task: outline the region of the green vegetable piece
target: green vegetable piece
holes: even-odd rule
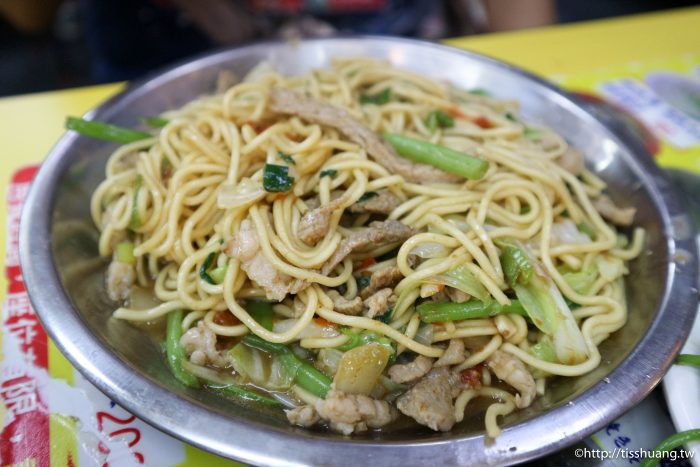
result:
[[[389,324],[392,320],[394,309],[395,308],[391,307],[383,314],[376,317],[377,320],[384,323],[385,324]]]
[[[136,260],[134,253],[134,243],[129,241],[125,241],[117,244],[115,249],[116,259],[118,262],[131,265],[135,264]]]
[[[498,242],[498,246],[502,249],[501,260],[501,264],[508,283],[512,286],[517,283],[526,284],[530,281],[533,273],[533,267],[522,249],[515,245],[502,242]]]
[[[152,137],[151,134],[121,127],[103,122],[87,120],[81,118],[69,116],[65,122],[65,128],[80,133],[81,135],[112,142],[123,144],[130,143]]]
[[[216,254],[215,252],[211,252],[205,259],[205,260],[200,267],[199,271],[199,275],[201,279],[202,279],[208,283],[214,285],[216,284],[215,280],[209,275],[208,271],[214,261]]]
[[[676,360],[676,364],[695,366],[700,368],[700,355],[688,354],[679,354]]]
[[[653,451],[656,451],[654,456],[649,455],[640,463],[640,467],[654,467],[671,451],[676,448],[687,444],[691,442],[700,440],[700,429],[693,429],[681,432],[680,432],[670,436],[659,444]]]
[[[365,288],[370,285],[371,279],[371,278],[366,276],[362,276],[356,279],[358,290],[361,290]]]
[[[283,160],[289,164],[292,165],[296,165],[296,163],[292,156],[290,155],[288,155],[280,151],[278,151],[278,156]]]
[[[491,93],[484,89],[480,88],[475,88],[468,91],[471,94],[486,97],[491,97]]]
[[[577,229],[581,232],[585,234],[590,238],[594,241],[596,237],[596,233],[594,229],[588,224],[584,222],[580,222],[582,223],[577,224]]]
[[[512,299],[510,305],[501,305],[497,302],[491,301],[470,300],[463,303],[457,303],[447,302],[443,303],[429,302],[425,302],[417,306],[416,309],[422,321],[428,323],[437,322],[458,321],[468,319],[493,317],[499,314],[518,314],[524,316],[528,315],[518,300]]]
[[[434,110],[429,113],[426,118],[425,122],[428,129],[433,132],[438,128],[450,128],[454,126],[454,119],[448,114],[443,111],[439,110]]]
[[[284,166],[272,164],[266,164],[263,171],[263,186],[266,191],[271,192],[286,192],[290,190],[294,182],[295,178],[288,175],[289,170],[288,166]]]
[[[572,365],[584,361],[588,355],[588,348],[581,332],[562,294],[535,257],[528,251],[526,246],[516,242],[500,241],[497,245],[507,252],[510,246],[511,255],[504,253],[501,257],[502,267],[518,299],[537,328],[547,335],[551,337],[558,361],[564,364]],[[519,252],[512,255],[513,251]]]
[[[565,280],[577,293],[585,295],[589,293],[597,278],[597,270],[594,263],[591,263],[589,267],[585,270],[575,272],[571,271],[566,271],[562,272],[562,276]]]
[[[331,386],[331,379],[307,362],[301,360],[284,344],[271,343],[253,334],[248,334],[241,339],[246,345],[271,354],[279,356],[281,363],[290,374],[294,375],[295,382],[302,388],[321,398],[325,398]]]
[[[227,264],[214,268],[208,275],[215,284],[219,284],[223,283],[226,275],[227,269]]]
[[[519,121],[515,116],[514,114],[508,111],[504,113],[505,118],[509,120],[514,122],[518,122]]]
[[[138,194],[142,186],[143,182],[142,176],[139,174],[136,178],[135,186],[132,205],[130,219],[128,227],[129,229],[134,230],[141,226],[142,224],[139,212],[137,208]]]
[[[142,117],[140,120],[147,125],[154,128],[162,128],[166,126],[169,122],[169,120],[162,117],[157,116],[155,117]]]
[[[337,170],[335,169],[328,169],[320,172],[320,176],[318,177],[322,178],[327,176],[331,178],[334,178],[337,174]]]
[[[254,320],[267,330],[272,330],[273,324],[273,318],[274,314],[272,304],[268,302],[258,301],[248,301],[246,304],[246,310]]]
[[[378,193],[373,191],[368,191],[370,192],[365,192],[357,201],[357,203],[361,203],[378,196]]]
[[[488,169],[489,163],[482,159],[442,146],[425,141],[411,138],[398,134],[384,133],[384,139],[389,142],[399,155],[413,161],[430,165],[447,172],[456,174],[469,179],[479,179],[483,177]]]
[[[443,284],[454,288],[460,290],[465,293],[476,298],[481,301],[488,301],[490,297],[488,290],[483,285],[474,275],[473,273],[464,266],[460,266],[436,278],[435,283]]]
[[[367,344],[374,343],[384,346],[390,351],[390,362],[394,361],[396,357],[396,349],[391,339],[372,331],[366,330],[359,333],[355,333],[349,328],[342,328],[341,331],[344,334],[349,336],[351,340],[340,346],[336,347],[338,350],[345,351]]]
[[[171,371],[176,379],[186,386],[196,388],[200,387],[200,383],[196,377],[182,368],[182,361],[187,358],[184,348],[180,344],[180,339],[182,335],[182,324],[184,312],[181,308],[170,313],[167,318],[166,335],[165,347],[167,360]]]
[[[244,389],[234,385],[227,385],[216,389],[222,392],[231,394],[242,399],[253,402],[261,403],[273,407],[285,407],[279,401],[269,397],[250,391]]]
[[[527,127],[525,127],[523,133],[523,135],[527,138],[535,138],[540,136],[542,132],[540,130]]]
[[[553,363],[559,363],[554,349],[553,344],[549,336],[543,336],[538,342],[530,347],[529,351],[532,355],[541,360]]]
[[[391,100],[391,88],[386,88],[379,93],[372,95],[360,95],[359,100],[360,104],[370,104],[383,105],[387,103]]]

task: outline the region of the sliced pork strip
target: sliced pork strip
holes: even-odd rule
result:
[[[129,298],[131,289],[136,280],[136,271],[134,266],[120,262],[115,259],[110,264],[107,270],[106,277],[106,287],[108,295],[111,300],[120,302]]]
[[[386,168],[389,172],[401,175],[407,180],[413,182],[440,182],[455,183],[465,180],[461,177],[448,173],[425,164],[414,163],[395,154],[392,148],[385,144],[376,133],[344,109],[335,106],[311,97],[306,96],[296,91],[279,88],[273,88],[270,93],[269,109],[276,113],[296,115],[309,122],[334,128],[344,134],[347,138],[363,147],[371,158]]]
[[[326,290],[326,292],[333,302],[334,308],[336,312],[348,315],[357,315],[361,313],[364,307],[361,297],[357,296],[350,301],[343,297],[340,293],[333,289]]]
[[[328,392],[326,399],[317,401],[314,407],[320,417],[328,421],[332,430],[348,435],[352,433],[365,431],[369,428],[378,428],[388,424],[395,420],[398,414],[395,408],[385,401],[379,400],[363,395],[349,394],[334,389]]]
[[[221,368],[227,367],[228,359],[220,352],[216,348],[217,339],[215,333],[201,320],[196,327],[191,328],[184,333],[180,339],[180,343],[189,356],[191,362],[199,366],[211,365]]]
[[[404,277],[398,267],[392,266],[373,272],[370,278],[369,285],[360,291],[360,295],[364,300],[375,294],[379,290],[386,288],[392,288],[399,283],[402,278]]]
[[[397,399],[397,407],[403,413],[411,417],[419,423],[437,431],[449,431],[456,422],[453,398],[454,389],[451,374],[445,366],[430,372],[409,390]]]
[[[418,355],[412,362],[401,364],[395,364],[390,367],[388,371],[389,377],[395,382],[399,384],[413,382],[423,377],[432,369],[433,363],[433,359],[426,357],[422,355]]]
[[[462,339],[451,339],[447,348],[445,351],[435,363],[434,366],[437,367],[455,365],[462,363],[466,359],[464,343]]]
[[[248,277],[263,288],[269,300],[282,301],[289,294],[295,294],[307,287],[308,283],[290,276],[278,270],[265,256],[260,246],[253,222],[249,219],[244,219],[234,237],[225,242],[223,250],[228,255],[238,259],[241,263],[241,267],[246,273]]]
[[[401,200],[395,195],[388,190],[378,190],[376,196],[371,197],[364,201],[359,201],[352,205],[347,210],[353,214],[364,214],[364,213],[388,215],[397,207],[401,204]]]
[[[516,407],[523,409],[529,406],[536,396],[536,385],[534,379],[521,360],[515,356],[501,350],[497,350],[487,358],[486,362],[489,367],[496,375],[500,379],[520,392],[515,398]]]
[[[364,315],[370,318],[374,318],[385,314],[394,303],[396,302],[397,298],[393,293],[393,289],[389,288],[385,288],[378,291],[374,294],[366,299],[365,299],[363,303],[366,309]]]
[[[354,251],[360,251],[369,246],[379,246],[404,241],[410,237],[415,233],[414,229],[396,220],[388,220],[384,221],[377,221],[370,223],[368,227],[363,228],[356,231],[346,238],[342,240],[335,252],[327,261],[322,268],[322,274],[327,274],[331,271],[347,256]]]
[[[331,218],[333,213],[342,206],[342,201],[340,198],[308,211],[301,218],[298,229],[297,234],[302,241],[308,245],[315,245],[318,241],[322,239],[329,233],[331,225]]]
[[[286,415],[289,422],[294,425],[305,427],[309,427],[314,425],[320,420],[320,416],[313,406],[305,405],[286,411]]]

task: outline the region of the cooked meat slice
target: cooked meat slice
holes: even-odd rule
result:
[[[260,250],[258,239],[253,222],[248,219],[244,219],[241,223],[238,231],[236,235],[225,242],[222,249],[228,256],[237,258],[242,262],[252,260]]]
[[[333,212],[337,210],[342,204],[341,199],[337,199],[308,211],[303,215],[300,221],[297,233],[300,239],[305,243],[309,245],[314,245],[328,234],[330,227],[330,223]]]
[[[348,300],[335,290],[331,289],[325,293],[332,299],[334,306],[334,311],[344,314],[351,315],[358,315],[363,309],[363,303],[361,298],[357,296],[351,300]]]
[[[464,342],[460,339],[451,339],[447,348],[445,351],[435,363],[434,366],[437,367],[455,365],[462,363],[466,359]]]
[[[409,181],[422,183],[431,182],[460,182],[463,178],[424,164],[415,163],[397,156],[392,149],[386,144],[368,127],[344,109],[311,97],[306,96],[296,91],[278,88],[272,88],[270,95],[269,109],[277,113],[297,115],[306,121],[334,128],[344,134],[347,138],[363,147],[371,158],[386,168],[389,172],[399,174]]]
[[[534,379],[521,360],[515,356],[501,350],[497,350],[487,358],[486,362],[489,367],[496,375],[500,379],[520,392],[515,398],[515,403],[518,408],[524,408],[530,406],[536,395],[536,387]]]
[[[282,301],[288,293],[295,294],[307,287],[308,283],[299,279],[294,278],[276,269],[274,265],[266,258],[260,246],[253,222],[249,219],[244,219],[241,223],[238,231],[233,238],[226,240],[222,250],[228,255],[238,259],[241,263],[241,267],[246,273],[248,277],[263,288],[269,300]]]
[[[395,364],[390,367],[388,371],[389,377],[395,382],[399,384],[413,382],[426,375],[431,369],[433,365],[433,359],[426,357],[422,355],[418,355],[413,361],[405,364]]]
[[[381,214],[388,215],[397,207],[401,204],[401,200],[387,189],[376,191],[377,195],[369,198],[364,201],[359,201],[348,208],[348,211],[353,214],[361,214],[365,213],[376,214]]]
[[[290,423],[296,425],[304,427],[309,427],[314,425],[320,420],[320,416],[313,406],[305,405],[286,411],[286,415]]]
[[[405,393],[397,399],[397,407],[403,413],[415,419],[418,423],[427,426],[436,431],[449,431],[456,422],[453,398],[453,379],[446,366],[432,371]]]
[[[130,297],[131,286],[135,283],[136,277],[136,272],[134,266],[120,262],[115,259],[110,264],[107,270],[106,277],[106,287],[109,298],[115,301],[123,301]]]
[[[325,400],[316,401],[315,408],[322,419],[329,421],[330,428],[346,435],[356,432],[365,431],[369,428],[378,428],[393,422],[399,414],[388,402],[374,399],[364,395],[347,394],[334,389],[328,392]]]
[[[360,291],[360,296],[365,299],[373,295],[379,290],[387,287],[392,288],[399,283],[402,278],[404,277],[398,267],[392,266],[373,272],[370,278],[369,285]]]
[[[369,246],[376,247],[387,244],[398,242],[403,242],[414,234],[414,229],[396,220],[388,220],[384,221],[376,221],[369,224],[369,227],[362,228],[354,232],[346,238],[342,240],[334,253],[327,261],[322,268],[322,273],[327,274],[348,255],[355,251],[361,251]]]
[[[578,175],[582,173],[585,168],[583,155],[577,150],[569,146],[566,151],[556,160],[557,165],[558,165],[569,172],[574,175]]]
[[[621,208],[615,205],[613,201],[606,195],[602,195],[591,201],[594,207],[601,215],[601,216],[617,225],[628,226],[632,224],[636,211],[636,209],[632,207],[625,208]]]
[[[222,368],[227,366],[228,360],[221,352],[217,351],[216,346],[217,339],[215,333],[200,320],[196,327],[191,328],[182,335],[180,343],[189,356],[191,362],[197,365],[212,365],[216,367]]]
[[[385,288],[378,291],[363,302],[366,309],[364,315],[370,318],[374,318],[382,315],[388,311],[391,305],[392,305],[396,302],[397,298],[393,293],[392,288]]]

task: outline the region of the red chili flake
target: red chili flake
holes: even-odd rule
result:
[[[317,316],[313,318],[313,321],[320,326],[325,327],[335,327],[334,323],[331,322],[322,317]]]
[[[444,110],[453,118],[465,119],[469,120],[471,118],[470,117],[461,112],[459,108],[455,106],[453,107],[449,107]]]
[[[231,326],[241,323],[230,311],[226,310],[221,310],[216,312],[213,318],[213,322],[218,325],[225,326]]]
[[[365,269],[375,264],[376,264],[376,260],[372,257],[370,257],[363,259],[360,263],[358,269]]]
[[[473,367],[465,369],[460,372],[460,381],[464,384],[469,386],[475,389],[479,389],[481,386],[481,380],[482,374],[483,364],[478,364]]]
[[[473,124],[474,123],[478,126],[483,129],[489,129],[494,127],[494,124],[487,118],[483,116],[480,116],[474,119],[473,120]]]

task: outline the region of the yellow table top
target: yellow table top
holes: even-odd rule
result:
[[[687,56],[700,57],[700,7],[668,12],[577,24],[556,26],[524,31],[453,39],[446,41],[450,45],[466,48],[512,63],[539,74],[555,79],[562,76],[575,76],[634,62],[650,62]],[[80,115],[122,89],[123,84],[104,85],[0,99],[0,140],[3,144],[0,159],[0,193],[6,193],[11,175],[20,167],[40,162],[63,132],[63,123],[66,115]],[[0,265],[5,263],[5,229],[0,227]],[[0,300],[4,295],[7,285],[5,276],[0,274]],[[6,218],[6,203],[0,199],[0,218]]]

